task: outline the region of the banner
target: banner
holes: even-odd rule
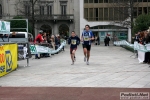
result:
[[[138,57],[139,63],[142,63],[145,59],[145,53],[146,52],[138,51]]]
[[[63,47],[64,46],[66,45],[66,41],[64,41],[64,43],[63,41],[57,50],[54,50],[48,47],[36,45],[30,45],[30,48],[31,54],[38,54],[45,53],[54,54],[60,51]]]
[[[0,46],[0,77],[5,75],[9,73],[15,69],[17,68],[17,53],[18,55],[17,51],[17,47],[18,49],[17,44],[9,44],[7,45]]]
[[[131,44],[124,40],[122,41],[116,41],[115,40],[114,45],[123,45],[133,48],[135,50],[145,52],[150,52],[150,44],[144,45],[137,43],[139,42],[134,42],[134,44]]]
[[[2,21],[0,21],[0,34],[10,34],[10,22]]]

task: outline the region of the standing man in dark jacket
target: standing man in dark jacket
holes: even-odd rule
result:
[[[110,40],[109,36],[106,36],[104,40],[105,44],[105,46],[109,46],[109,42]]]

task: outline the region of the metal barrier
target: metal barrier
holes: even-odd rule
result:
[[[29,42],[18,42],[17,45],[18,43],[18,50],[17,48],[18,55],[17,59],[18,58],[17,60],[21,60],[21,58],[25,52],[24,52],[23,48],[24,50],[24,44],[26,46],[27,50],[28,57],[23,58],[26,59],[27,59],[27,65],[25,66],[29,66],[29,58],[31,58],[31,55]],[[17,42],[0,42],[1,45],[10,44],[17,44],[15,43]]]

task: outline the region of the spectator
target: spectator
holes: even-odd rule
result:
[[[44,31],[40,30],[38,35],[36,37],[34,42],[36,43],[40,43],[43,42],[44,38],[43,40],[43,32]]]
[[[110,39],[108,35],[107,35],[104,40],[105,46],[109,46],[109,43]]]

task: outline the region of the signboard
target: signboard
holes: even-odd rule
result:
[[[0,21],[0,34],[10,34],[10,22],[2,21]]]
[[[17,44],[10,44],[6,45],[0,46],[0,77],[5,75],[9,73],[17,68]]]

